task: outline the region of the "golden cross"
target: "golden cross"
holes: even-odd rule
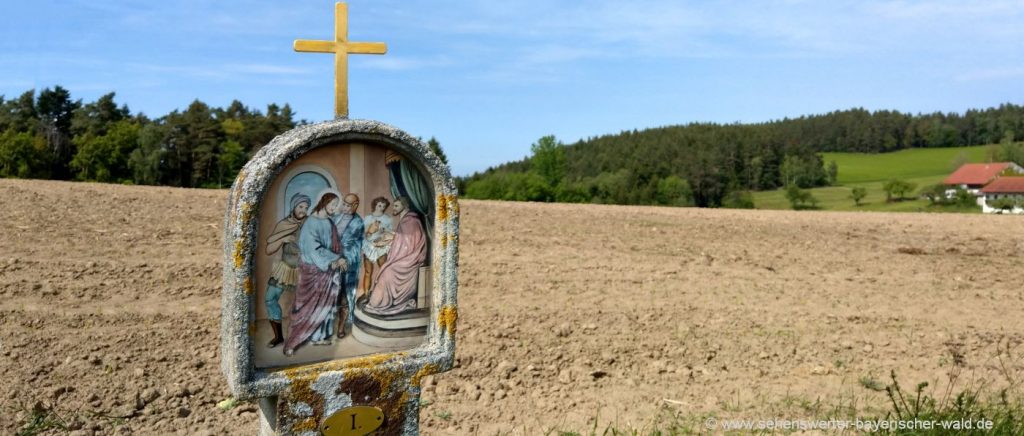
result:
[[[294,40],[294,51],[301,52],[335,53],[335,118],[340,119],[348,117],[348,92],[347,87],[348,65],[348,54],[385,54],[387,50],[386,44],[381,42],[348,42],[347,9],[347,4],[339,1],[335,6],[335,37],[334,41],[314,40]]]

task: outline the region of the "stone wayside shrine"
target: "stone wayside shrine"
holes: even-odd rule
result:
[[[259,401],[261,435],[314,435],[417,434],[421,379],[452,368],[455,344],[459,211],[456,188],[448,168],[422,142],[396,128],[377,121],[348,119],[346,80],[348,53],[384,54],[384,43],[348,42],[346,4],[337,3],[335,38],[330,41],[295,41],[295,50],[334,53],[336,69],[335,120],[298,127],[275,138],[245,165],[231,188],[225,220],[222,308],[222,369],[236,399]]]

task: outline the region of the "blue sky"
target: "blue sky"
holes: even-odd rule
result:
[[[1024,1],[754,1],[580,0],[469,1],[441,0],[353,0],[349,2],[351,40],[388,42],[389,53],[383,57],[360,55],[350,57],[350,105],[352,118],[377,119],[423,137],[436,136],[446,149],[454,174],[463,175],[527,155],[531,143],[550,133],[567,143],[591,136],[694,121],[755,122],[856,107],[914,112],[953,111],[1024,102]],[[155,116],[186,107],[194,98],[221,107],[236,99],[261,110],[270,102],[290,103],[299,117],[317,122],[333,117],[332,56],[292,52],[293,39],[328,39],[333,36],[333,1],[207,1],[3,0],[4,24],[0,28],[0,93],[11,98],[26,90],[61,85],[86,102],[112,90],[133,111]]]

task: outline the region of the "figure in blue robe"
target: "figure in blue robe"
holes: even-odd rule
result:
[[[356,212],[359,202],[359,197],[353,192],[344,197],[341,212],[333,218],[336,226],[340,233],[341,247],[341,255],[347,264],[345,271],[341,274],[342,282],[342,291],[339,297],[338,307],[342,309],[339,317],[338,338],[344,337],[344,324],[351,324],[354,319],[355,290],[359,280],[360,263],[362,258],[362,248],[364,225],[362,218]],[[347,305],[342,302],[342,298],[347,299]]]

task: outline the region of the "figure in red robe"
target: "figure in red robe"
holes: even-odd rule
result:
[[[372,285],[365,309],[367,313],[378,315],[393,315],[417,308],[418,276],[419,268],[424,265],[427,255],[427,241],[424,229],[418,214],[408,209],[409,199],[400,196],[392,202],[391,210],[397,224],[395,232],[384,236],[385,240],[390,239],[390,247],[386,261],[373,272]]]

